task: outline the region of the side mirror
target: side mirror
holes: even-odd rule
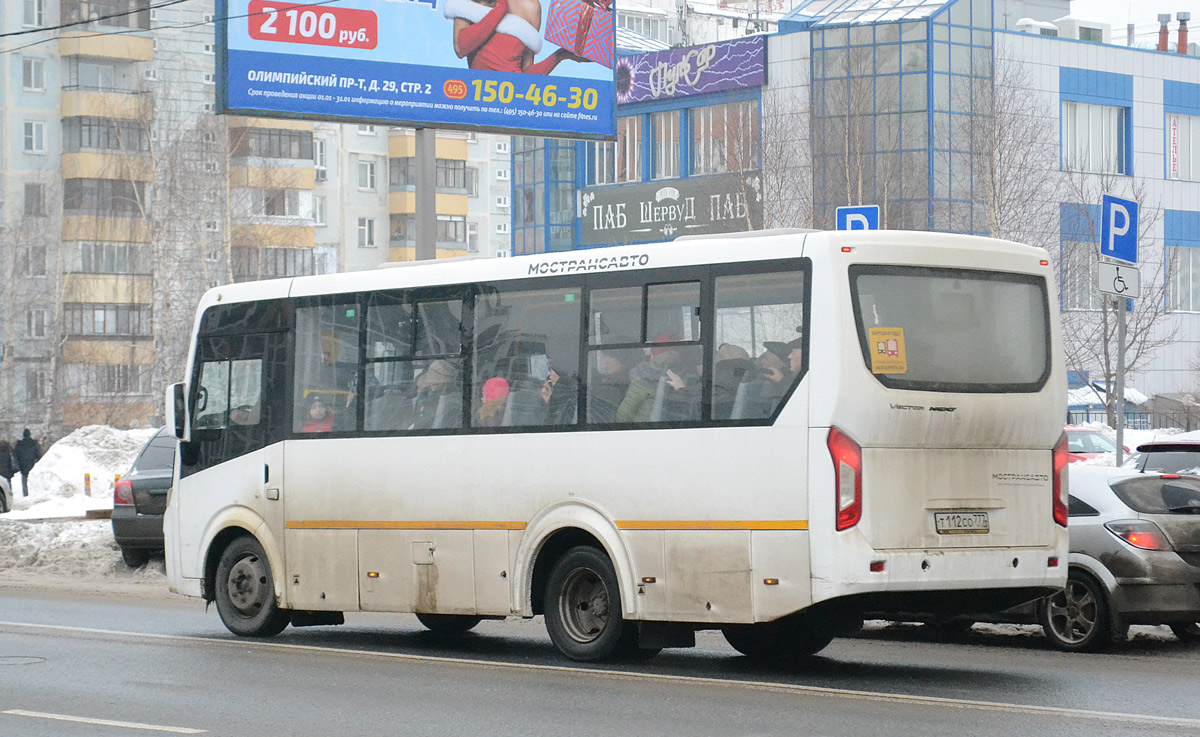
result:
[[[172,428],[174,437],[185,442],[189,440],[189,427],[185,395],[185,385],[181,383],[170,384],[167,390],[167,395],[165,399],[166,425]]]

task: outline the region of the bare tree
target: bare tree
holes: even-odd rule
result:
[[[1119,361],[1123,360],[1126,373],[1134,373],[1146,366],[1158,350],[1174,342],[1179,327],[1171,322],[1165,308],[1168,289],[1167,275],[1173,271],[1167,261],[1147,260],[1141,264],[1141,297],[1135,300],[1115,299],[1098,293],[1097,268],[1100,256],[1099,236],[1101,227],[1099,207],[1086,206],[1100,203],[1105,193],[1139,202],[1138,237],[1140,243],[1149,243],[1161,215],[1161,209],[1149,201],[1144,182],[1113,174],[1094,174],[1074,172],[1064,177],[1067,195],[1079,205],[1075,210],[1076,228],[1089,239],[1065,244],[1057,265],[1062,278],[1064,306],[1063,318],[1064,346],[1068,365],[1077,371],[1098,372],[1104,377],[1106,414],[1110,425],[1115,424],[1117,396],[1114,390]],[[1121,310],[1126,312],[1126,337],[1123,357],[1118,347],[1118,324]]]
[[[810,117],[805,100],[791,88],[765,90],[761,103],[761,165],[759,191],[763,204],[763,228],[813,227],[813,195]]]

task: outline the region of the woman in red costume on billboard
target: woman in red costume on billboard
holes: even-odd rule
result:
[[[455,53],[461,58],[466,57],[470,69],[548,75],[562,60],[571,59],[581,62],[590,61],[561,47],[540,62],[534,63],[534,57],[541,47],[540,31],[542,10],[540,0],[448,0],[444,6],[445,16],[454,18],[453,35]]]

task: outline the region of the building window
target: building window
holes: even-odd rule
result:
[[[407,215],[390,215],[390,219],[391,234],[390,239],[393,245],[402,245],[403,243],[412,241],[415,236],[415,215],[409,214]]]
[[[680,112],[676,110],[651,114],[652,138],[652,179],[677,178],[680,174]]]
[[[1103,43],[1103,34],[1101,28],[1084,27],[1086,26],[1079,26],[1079,40],[1084,41],[1098,43]]]
[[[1195,116],[1170,113],[1167,117],[1167,178],[1172,179],[1192,181],[1200,180],[1200,116]]]
[[[326,198],[323,196],[314,196],[313,201],[313,220],[315,226],[326,226]]]
[[[203,45],[203,53],[208,54],[215,54],[215,44],[207,44],[207,43]]]
[[[30,91],[40,91],[45,89],[45,71],[44,60],[38,59],[27,58],[22,60],[23,74],[23,89]]]
[[[299,191],[283,189],[251,190],[253,212],[260,215],[271,217],[299,217]]]
[[[26,183],[24,186],[24,214],[27,216],[46,216],[45,199],[45,188],[43,184],[33,183]]]
[[[68,67],[68,74],[80,89],[104,91],[115,89],[115,66],[110,64],[101,64],[86,62],[80,62],[73,68]]]
[[[45,153],[45,126],[44,122],[38,121],[24,121],[24,151],[27,153]]]
[[[204,73],[203,80],[204,84],[209,85],[215,85],[216,77],[215,73]]]
[[[40,27],[44,24],[44,0],[24,0],[24,7],[23,26]]]
[[[358,134],[363,135],[369,135],[373,136],[376,135],[376,127],[373,125],[358,125],[357,130]]]
[[[39,309],[26,310],[26,337],[35,338],[41,338],[46,336],[46,314],[45,310]]]
[[[696,108],[691,111],[692,173],[698,175],[716,174],[756,169],[758,165],[759,122],[757,100],[744,101]]]
[[[63,308],[64,328],[68,336],[151,336],[151,307],[147,305],[113,304],[80,304],[64,303]]]
[[[149,393],[149,367],[132,364],[106,365],[94,366],[92,385],[98,394],[128,394]]]
[[[468,196],[474,197],[479,195],[479,167],[468,167],[466,170],[466,187]]]
[[[505,221],[501,221],[496,224],[496,233],[502,235],[510,233],[510,223]]]
[[[496,169],[496,179],[499,181],[510,181],[510,169]]]
[[[414,156],[404,158],[393,158],[389,160],[389,186],[394,187],[398,187],[415,186],[416,180],[416,169]]]
[[[103,213],[113,215],[138,216],[142,214],[142,205],[145,195],[145,183],[122,180],[94,179],[66,179],[63,184],[63,213],[94,214]]]
[[[86,150],[106,150],[122,152],[148,152],[150,148],[150,141],[145,129],[136,122],[100,117],[84,116],[63,118],[63,150],[67,152],[76,152]]]
[[[588,142],[586,146],[587,162],[587,184],[592,185],[602,185],[616,183],[616,144],[612,142]]]
[[[1169,265],[1168,294],[1168,309],[1172,311],[1200,312],[1200,248],[1192,247],[1168,246],[1166,250]]]
[[[242,129],[231,142],[231,152],[233,156],[293,159],[313,159],[313,135],[311,131],[303,131],[268,129]]]
[[[376,246],[375,233],[375,219],[360,217],[358,220],[358,246],[361,248],[372,248]]]
[[[630,116],[618,119],[617,124],[618,140],[616,144],[616,181],[621,183],[641,181],[641,148],[642,116]]]
[[[495,202],[495,206],[499,209],[507,209],[509,206],[510,200],[508,196],[497,196]]]
[[[152,273],[149,246],[145,244],[139,244],[104,242],[80,242],[65,249],[67,271],[77,273],[108,274],[147,274]]]
[[[436,242],[461,243],[466,243],[466,227],[465,218],[461,216],[437,216],[436,233]]]
[[[26,382],[26,398],[29,400],[44,400],[47,394],[46,387],[46,372],[39,369],[29,370],[25,373]]]
[[[1063,101],[1062,106],[1063,134],[1063,165],[1065,170],[1109,174],[1126,174],[1127,108],[1069,101]]]
[[[46,258],[47,252],[45,246],[35,245],[17,249],[16,270],[17,275],[23,277],[41,277],[46,275]]]
[[[376,164],[372,161],[358,161],[358,188],[361,190],[374,190],[376,187]]]
[[[1101,297],[1096,287],[1098,275],[1098,253],[1094,243],[1076,242],[1063,242],[1060,269],[1062,284],[1062,300],[1063,308],[1069,310],[1099,310],[1101,306]]]
[[[326,161],[326,141],[323,139],[315,139],[313,141],[313,159],[314,167],[320,172],[325,171],[327,166]],[[319,176],[318,179],[325,178]]]
[[[467,251],[478,251],[478,224],[474,222],[468,222],[466,226],[467,240]]]
[[[310,275],[314,273],[314,256],[313,249],[300,247],[232,247],[231,252],[233,277],[235,282],[241,282],[261,279]]]
[[[497,141],[495,145],[495,152],[498,154],[510,154],[510,141],[505,140],[503,141]]]
[[[466,162],[461,160],[443,159],[436,159],[436,174],[435,179],[437,188],[466,189]]]

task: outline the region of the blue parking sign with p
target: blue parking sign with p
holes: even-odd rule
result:
[[[1102,201],[1101,256],[1131,263],[1137,263],[1138,205],[1136,201],[1122,199],[1104,194]]]
[[[836,212],[836,230],[879,230],[879,208],[876,204],[867,206],[857,206],[837,207]]]

